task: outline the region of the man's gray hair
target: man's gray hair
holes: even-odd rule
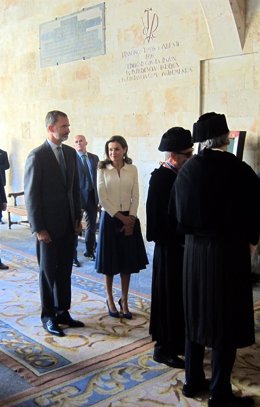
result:
[[[219,148],[226,144],[228,144],[229,137],[229,133],[223,135],[210,139],[209,139],[201,143],[202,147],[205,148]]]
[[[54,125],[57,121],[59,116],[66,117],[68,115],[63,112],[56,110],[55,110],[47,113],[45,120],[45,125],[47,129],[49,125]]]

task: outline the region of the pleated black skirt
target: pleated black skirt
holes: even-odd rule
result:
[[[147,256],[141,232],[140,221],[136,219],[133,236],[125,236],[123,232],[119,232],[123,225],[119,219],[112,217],[106,212],[102,210],[100,221],[99,232],[96,256],[96,262],[95,266],[97,272],[107,275],[126,274],[138,273],[140,270],[145,269],[148,262]],[[128,212],[121,212],[127,216]]]
[[[186,235],[184,257],[184,273],[183,277],[184,295],[184,307],[186,331],[186,335],[189,341],[215,348],[219,348],[226,344],[239,348],[252,345],[254,341],[254,319],[251,277],[251,263],[249,245],[247,241],[239,236],[214,237]]]

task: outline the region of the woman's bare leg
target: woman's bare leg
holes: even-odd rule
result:
[[[107,296],[107,301],[110,311],[115,312],[117,311],[114,301],[113,296],[113,276],[105,275],[105,280]]]
[[[121,301],[123,313],[125,314],[129,313],[128,302],[128,294],[130,282],[130,279],[131,275],[129,274],[121,274],[121,290],[122,292]]]

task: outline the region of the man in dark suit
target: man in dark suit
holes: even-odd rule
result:
[[[2,211],[6,210],[7,205],[7,201],[5,192],[2,178],[0,175],[0,210]],[[9,267],[3,263],[1,261],[1,257],[0,259],[0,270],[4,270],[9,269]]]
[[[47,139],[42,145],[31,151],[26,160],[24,186],[26,208],[28,212],[28,217],[32,232],[37,236],[37,255],[40,271],[39,278],[42,310],[41,315],[43,326],[49,333],[59,336],[65,335],[59,324],[73,327],[84,327],[83,322],[74,320],[68,311],[71,305],[71,276],[75,235],[79,232],[81,216],[80,193],[77,166],[77,159],[75,151],[72,147],[61,144],[67,139],[70,132],[69,128],[70,124],[66,114],[59,111],[52,111],[47,114],[45,121],[48,134]]]
[[[84,211],[86,223],[85,240],[86,249],[83,255],[91,260],[95,260],[94,252],[96,245],[96,224],[98,205],[97,182],[97,166],[99,159],[97,155],[87,152],[87,141],[84,135],[77,135],[74,139],[74,145],[77,152],[77,161],[79,176],[81,195],[81,206]],[[77,258],[77,248],[78,238],[76,237],[73,265],[79,268],[80,264]]]
[[[0,176],[2,179],[3,187],[5,187],[6,183],[6,178],[5,171],[9,169],[10,167],[8,156],[7,152],[1,149],[0,150]],[[5,223],[2,220],[2,210],[0,207],[0,223],[3,224]]]

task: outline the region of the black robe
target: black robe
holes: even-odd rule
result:
[[[254,321],[251,276],[251,262],[249,244],[256,244],[259,236],[259,211],[260,205],[259,194],[260,188],[258,178],[252,169],[232,154],[215,150],[204,149],[199,156],[195,156],[184,165],[179,174],[174,187],[176,208],[173,204],[173,211],[177,210],[177,218],[182,231],[186,234],[184,261],[184,303],[186,330],[187,337],[190,341],[215,348],[227,345],[238,348],[254,344]]]
[[[147,229],[146,236],[148,241],[155,241],[153,264],[152,295],[150,325],[150,333],[153,339],[167,351],[173,354],[183,354],[185,337],[184,330],[184,321],[182,291],[183,236],[177,236],[175,229],[176,222],[175,219],[170,219],[168,212],[168,206],[171,190],[176,178],[176,172],[162,166],[158,169],[155,169],[151,176],[146,206],[147,220]]]

